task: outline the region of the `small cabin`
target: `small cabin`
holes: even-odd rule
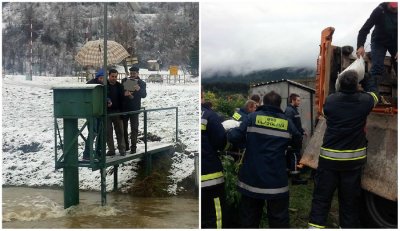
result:
[[[159,64],[157,60],[148,60],[147,62],[149,72],[150,71],[159,71]]]
[[[295,93],[299,95],[301,100],[298,110],[301,117],[302,125],[308,136],[303,138],[303,147],[305,147],[309,140],[310,136],[313,132],[315,124],[314,118],[315,120],[316,113],[313,106],[315,99],[315,91],[314,89],[291,80],[285,79],[281,80],[255,84],[250,86],[249,95],[258,94],[262,100],[264,95],[272,91],[274,91],[279,94],[282,98],[281,108],[284,112],[289,102],[288,101],[290,94]]]

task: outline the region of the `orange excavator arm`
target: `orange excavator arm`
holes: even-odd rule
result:
[[[322,115],[323,107],[325,100],[329,93],[329,86],[331,70],[333,55],[332,55],[334,47],[332,44],[332,39],[335,28],[333,27],[327,27],[321,32],[321,36],[320,51],[317,62],[317,67],[315,87],[316,91],[315,98],[315,105],[317,110],[317,114],[316,119],[317,119]],[[393,107],[392,105],[388,106],[384,105],[377,105],[372,112],[384,114],[389,114],[393,115],[398,113],[397,104]]]
[[[331,59],[332,49],[331,42],[332,44],[332,38],[335,28],[331,27],[327,27],[322,31],[321,36],[320,53],[317,62],[316,85],[315,83],[316,89],[316,93],[315,97],[317,109],[318,114],[317,117],[322,115],[323,106],[325,101],[326,96],[328,95],[329,89],[329,80],[328,78],[330,74]]]

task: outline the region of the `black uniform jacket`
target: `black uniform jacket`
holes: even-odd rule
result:
[[[256,112],[250,113],[246,119],[242,122],[240,126],[229,131],[228,136],[228,141],[233,143],[242,142],[246,142],[246,151],[244,155],[244,160],[239,173],[238,190],[242,193],[250,197],[261,199],[269,199],[285,197],[289,196],[288,179],[286,168],[286,161],[285,152],[291,139],[298,139],[302,136],[297,130],[291,120],[284,114],[280,108],[265,105],[258,108]]]
[[[232,116],[233,119],[237,121],[243,121],[246,116],[247,118],[248,113],[249,114],[244,108],[240,108],[237,112],[236,110]]]
[[[304,133],[304,129],[302,127],[301,118],[299,113],[297,109],[297,108],[290,104],[289,103],[285,111],[285,115],[289,117],[293,122],[300,133],[302,134]]]
[[[224,129],[221,123],[220,117],[206,105],[202,104],[201,109],[201,164],[202,188],[207,180],[209,184],[213,179],[214,182],[223,183],[223,176],[222,171],[223,169],[221,161],[218,156],[218,151],[223,150],[226,144],[226,134]],[[219,179],[218,181],[214,181],[217,179]]]
[[[323,108],[323,112],[326,118],[327,128],[323,139],[323,143],[319,160],[319,167],[335,170],[349,170],[361,167],[366,161],[366,152],[367,142],[365,129],[367,117],[372,110],[375,103],[374,98],[370,93],[360,92],[352,92],[348,93],[344,92],[338,92],[328,96]]]

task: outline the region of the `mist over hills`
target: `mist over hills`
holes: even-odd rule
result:
[[[314,78],[316,73],[315,68],[303,67],[284,67],[282,68],[272,69],[268,69],[256,71],[251,72],[247,74],[238,74],[230,72],[208,73],[202,73],[202,83],[208,83],[206,84],[221,82],[229,82],[249,84],[255,83],[266,82],[274,80],[287,79],[297,79]]]

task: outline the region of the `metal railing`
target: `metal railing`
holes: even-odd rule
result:
[[[141,158],[143,154],[146,161],[146,175],[149,175],[152,167],[152,163],[151,152],[148,152],[148,148],[147,143],[148,139],[148,125],[147,121],[149,112],[171,110],[175,109],[175,118],[176,122],[175,127],[175,142],[178,142],[178,107],[170,107],[166,108],[148,109],[118,113],[106,114],[101,117],[89,117],[82,127],[78,128],[78,118],[54,118],[55,126],[55,169],[64,168],[64,173],[65,173],[67,169],[69,174],[64,174],[63,179],[64,185],[64,208],[66,208],[79,203],[79,184],[77,180],[79,177],[79,172],[78,167],[88,167],[94,170],[99,169],[101,177],[101,199],[102,205],[106,205],[106,169],[108,166],[106,162],[105,149],[106,148],[105,141],[107,125],[105,122],[107,117],[144,113],[144,137],[145,151],[140,156]],[[80,135],[86,142],[89,142],[89,147],[90,159],[89,163],[81,161],[78,161],[78,139]],[[128,161],[139,156],[130,155],[120,159],[118,163],[114,162],[108,164],[114,166],[114,189],[116,191],[118,179],[117,181],[118,164]],[[96,138],[102,141],[96,143],[95,152],[93,149],[93,131],[94,125],[93,121],[97,119],[102,122],[98,129],[98,137]],[[68,139],[63,141],[57,119],[63,119],[64,122],[65,135]],[[62,155],[58,158],[57,151],[58,149],[57,138],[60,138],[60,146],[63,151]],[[87,139],[85,139],[81,132],[88,126],[89,132]],[[98,146],[101,146],[101,155],[96,158],[96,161],[93,155],[97,154]]]
[[[162,111],[166,110],[170,110],[175,109],[175,142],[178,142],[178,107],[167,107],[167,108],[147,109],[143,109],[135,111],[122,112],[118,113],[112,113],[107,115],[107,117],[130,115],[144,113],[143,119],[144,129],[143,127],[144,133],[145,154],[146,156],[147,154],[147,139],[148,133],[147,124],[148,112]]]
[[[147,143],[148,139],[148,127],[147,123],[148,113],[158,111],[175,110],[175,142],[179,141],[178,140],[178,107],[166,107],[168,108],[145,109],[140,109],[142,110],[124,112],[107,114],[107,117],[122,116],[132,115],[137,114],[144,113],[143,120],[143,124],[144,138],[143,136],[145,147],[145,155],[147,155],[148,145]],[[56,169],[64,167],[65,165],[63,161],[65,157],[65,153],[68,153],[72,146],[70,145],[64,149],[60,131],[57,120],[61,118],[54,118],[55,125],[55,163]],[[95,161],[93,148],[93,142],[90,142],[91,141],[95,140],[90,137],[85,138],[82,134],[83,131],[88,124],[88,122],[85,122],[75,135],[73,140],[76,141],[80,135],[86,143],[89,138],[90,145],[90,158],[89,165],[79,165],[82,167],[89,167],[93,168],[96,165],[104,166],[106,158],[100,157],[99,161]],[[59,158],[57,152],[58,147],[57,138],[59,138],[60,142],[61,150],[63,148],[64,152]],[[104,128],[105,126],[103,125],[99,127],[100,131],[98,132],[99,136],[103,135],[103,137],[107,135]],[[92,129],[88,135],[93,135]],[[100,145],[105,148],[106,144]],[[91,120],[98,119],[96,118],[91,118]],[[99,147],[95,147],[96,150]],[[90,126],[87,128],[91,129]]]

